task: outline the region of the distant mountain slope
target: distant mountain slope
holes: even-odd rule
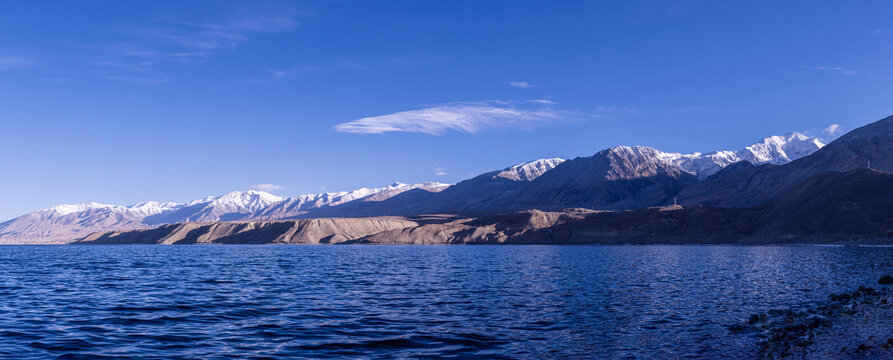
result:
[[[795,132],[780,136],[772,136],[738,151],[717,151],[705,154],[697,153],[686,154],[672,153],[664,153],[659,156],[679,167],[684,171],[696,176],[700,179],[704,179],[733,163],[745,161],[754,165],[771,164],[784,164],[811,154],[824,146],[820,140]]]
[[[582,157],[567,161],[541,177],[520,189],[496,207],[520,209],[530,208],[545,209],[553,209],[569,207],[582,207],[600,209],[625,209],[639,207],[643,204],[660,204],[687,184],[695,182],[697,178],[664,158],[664,153],[652,148],[639,146],[632,147],[622,146],[601,151],[590,157]]]
[[[420,244],[631,244],[672,243],[677,244],[722,243],[757,244],[768,243],[893,243],[893,212],[889,206],[893,201],[893,175],[871,170],[857,170],[845,173],[829,172],[816,175],[766,206],[743,208],[723,208],[700,205],[688,206],[668,206],[616,211],[597,211],[585,209],[569,209],[553,212],[530,210],[475,217],[448,215],[399,217],[331,218],[278,221],[258,221],[203,224],[197,223],[168,225],[148,230],[116,231],[93,234],[81,240],[82,244],[179,243],[183,244],[204,243]]]
[[[209,197],[182,204],[170,203],[146,202],[130,206],[109,205],[93,203],[74,205],[59,205],[48,209],[36,211],[0,224],[0,243],[41,242],[47,243],[62,242],[97,231],[117,229],[138,229],[166,223],[198,221],[221,221],[243,219],[262,208],[283,200],[283,198],[263,192],[253,191],[231,192],[218,197]]]
[[[426,192],[438,192],[450,187],[452,185],[436,182],[427,182],[415,184],[405,184],[397,182],[387,187],[373,188],[362,188],[357,190],[333,193],[326,193],[303,195],[290,198],[259,210],[250,217],[254,219],[284,219],[295,218],[321,208],[332,207],[360,200],[359,202],[374,201],[382,201],[393,197],[410,190],[418,190]]]
[[[816,175],[767,204],[758,207],[724,208],[700,205],[651,208],[593,214],[584,219],[548,230],[554,233],[571,233],[569,241],[580,243],[824,243],[832,242],[859,243],[893,243],[893,210],[890,206],[893,201],[893,175],[872,170],[857,170],[848,172],[827,172]]]
[[[146,227],[141,222],[142,217],[134,216],[128,213],[127,208],[93,203],[89,204],[55,207],[49,209],[33,212],[0,224],[0,243],[12,244],[21,243],[63,243],[96,231],[102,231],[112,229],[119,229],[123,230]],[[75,209],[80,211],[70,211]]]
[[[594,209],[630,209],[671,203],[674,196],[684,193],[679,199],[692,203],[720,205],[729,198],[756,199],[761,192],[745,194],[727,184],[745,181],[746,186],[764,186],[779,177],[772,174],[756,183],[745,180],[771,170],[774,165],[752,166],[734,165],[732,170],[721,170],[730,164],[745,162],[753,164],[783,164],[810,154],[824,145],[816,139],[794,133],[783,136],[769,137],[742,150],[687,154],[669,153],[642,146],[620,146],[601,151],[592,156],[567,160],[556,158],[534,160],[483,174],[455,185],[430,182],[411,185],[398,183],[385,187],[330,193],[311,194],[285,198],[258,191],[233,192],[217,197],[210,197],[182,204],[149,202],[127,207],[92,203],[76,205],[62,205],[28,214],[0,224],[0,243],[65,241],[93,231],[135,229],[174,223],[397,215],[444,213],[476,214],[531,209],[557,210],[569,207],[582,207]],[[714,174],[702,183],[697,181]],[[690,188],[707,189],[699,192]]]
[[[893,175],[875,170],[862,169],[848,172],[826,172],[814,176],[784,193],[773,201],[766,212],[760,218],[756,232],[770,234],[791,234],[833,236],[846,236],[850,234],[893,234]]]
[[[583,207],[597,209],[629,209],[671,203],[673,196],[685,187],[713,174],[729,164],[744,161],[760,164],[782,164],[810,154],[824,146],[819,140],[797,133],[792,133],[784,136],[773,136],[738,151],[721,151],[705,154],[697,153],[689,154],[669,153],[645,146],[620,146],[601,151],[590,157],[583,157],[566,161],[558,159],[543,159],[510,167],[503,170],[484,174],[461,182],[446,190],[436,194],[416,194],[409,192],[372,206],[358,207],[354,203],[303,216],[355,216],[406,215],[430,213],[476,213],[488,211],[512,211],[528,209],[555,210],[570,207]],[[541,166],[548,171],[537,171],[535,177],[516,175],[517,170]]]
[[[678,195],[678,200],[684,204],[702,204],[726,207],[741,207],[754,206],[770,202],[813,176],[827,172],[846,172],[859,169],[866,169],[870,160],[872,168],[886,172],[893,172],[893,116],[892,116],[849,132],[810,155],[780,166],[770,164],[754,167],[736,167],[734,172],[719,173],[703,181],[685,188]]]
[[[179,222],[202,222],[227,221],[247,219],[254,213],[271,205],[281,202],[284,198],[260,191],[251,190],[247,191],[233,191],[218,197],[209,197],[204,199],[192,201],[178,206],[172,211],[168,211],[146,217],[143,222],[147,225],[155,225]]]
[[[370,197],[387,198],[411,189],[423,189],[427,191],[440,191],[450,185],[439,183],[424,183],[411,185],[397,183],[391,186],[371,189],[365,188],[347,192],[303,195],[292,198],[284,198],[260,191],[235,191],[216,197],[209,197],[181,204],[171,203],[145,202],[131,206],[110,205],[95,203],[72,205],[60,205],[30,213],[0,224],[0,243],[54,243],[65,242],[97,231],[138,229],[173,223],[231,221],[283,217],[288,217],[288,206],[298,206],[297,211],[335,205]]]
[[[556,158],[534,160],[517,164],[503,169],[486,173],[458,183],[437,193],[410,191],[380,202],[359,204],[355,203],[314,212],[308,215],[315,217],[326,216],[367,216],[420,214],[466,212],[492,209],[494,204],[499,204],[504,198],[513,194],[527,183],[531,182],[561,166],[566,160]]]
[[[531,181],[536,179],[565,161],[564,159],[558,158],[551,158],[549,159],[543,159],[517,164],[503,170],[496,174],[495,177],[503,178],[515,181]]]

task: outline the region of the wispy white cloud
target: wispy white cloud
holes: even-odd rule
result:
[[[509,81],[504,83],[506,84],[513,87],[522,88],[531,88],[535,87],[535,85],[531,83],[524,81]]]
[[[434,174],[434,175],[439,176],[447,176],[448,174],[448,172],[446,172],[446,169],[440,168],[435,168],[434,170],[433,168]]]
[[[77,45],[90,53],[88,63],[96,68],[99,75],[110,79],[142,83],[158,83],[156,82],[130,81],[136,76],[142,78],[167,78],[165,65],[177,64],[201,63],[221,52],[233,50],[247,43],[255,36],[295,30],[300,24],[294,15],[277,15],[264,17],[231,19],[223,21],[201,23],[191,22],[170,21],[120,32],[125,37],[120,41]]]
[[[842,131],[841,125],[837,124],[832,124],[823,130],[823,132],[830,135],[834,135]]]
[[[32,59],[14,55],[0,55],[0,71],[23,69],[33,67],[35,64],[34,60]]]
[[[173,23],[162,26],[138,30],[134,32],[142,50],[132,50],[126,53],[132,56],[153,57],[168,57],[178,61],[191,58],[205,58],[211,55],[216,51],[236,48],[249,41],[250,36],[257,34],[268,34],[293,30],[298,27],[299,23],[293,16],[273,16],[257,18],[233,20],[217,23]]]
[[[844,75],[854,75],[859,73],[858,71],[837,66],[832,67],[820,66],[803,66],[803,68],[811,70],[832,72]]]
[[[440,135],[450,131],[455,131],[475,134],[486,128],[538,125],[562,119],[562,113],[552,107],[553,103],[547,103],[526,101],[522,102],[488,101],[482,102],[441,104],[416,110],[410,110],[384,115],[364,118],[336,125],[334,129],[340,132],[367,134],[381,134],[389,132],[408,132]]]
[[[272,192],[285,189],[284,187],[279,185],[267,183],[263,184],[252,185],[251,189],[261,191],[268,192]]]

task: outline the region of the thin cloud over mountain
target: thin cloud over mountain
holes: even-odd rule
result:
[[[823,130],[823,132],[830,135],[834,135],[842,131],[841,126],[838,124],[832,124]]]
[[[267,192],[274,192],[279,190],[283,190],[286,188],[284,186],[268,183],[263,183],[265,184],[261,184],[253,185],[250,189],[255,190]]]

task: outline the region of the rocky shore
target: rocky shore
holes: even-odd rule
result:
[[[852,293],[832,294],[826,303],[804,310],[772,310],[766,313],[751,315],[746,324],[732,327],[732,331],[755,331],[761,339],[759,352],[761,356],[768,359],[893,359],[893,277],[887,275],[878,280],[878,288],[861,286]]]

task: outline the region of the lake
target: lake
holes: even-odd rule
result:
[[[777,308],[799,307],[824,300],[832,292],[851,291],[860,285],[874,285],[881,275],[893,273],[893,248],[780,246],[260,246],[0,246],[0,358],[114,358],[121,357],[205,359],[285,357],[328,358],[654,358],[755,358],[757,338],[728,330],[728,326],[744,322],[750,314]]]

